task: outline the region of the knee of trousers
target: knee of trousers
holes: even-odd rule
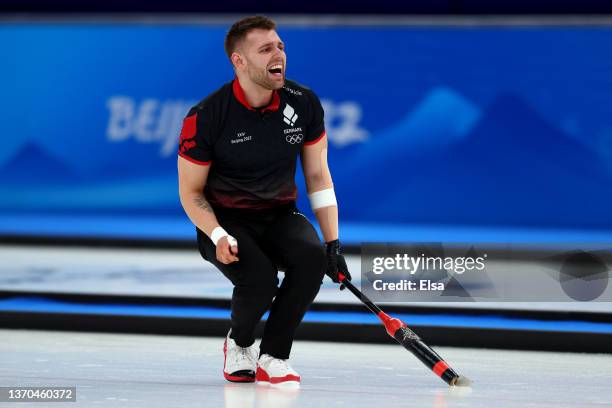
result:
[[[259,275],[253,272],[252,274],[248,274],[241,279],[239,278],[235,283],[235,289],[241,293],[248,293],[253,296],[262,297],[274,297],[278,289],[278,278],[276,274],[272,275]]]
[[[291,256],[292,258],[292,268],[297,279],[302,282],[311,282],[314,284],[320,285],[326,271],[327,263],[326,256],[323,247],[317,243],[309,243],[301,245]]]
[[[235,286],[233,294],[233,300],[240,302],[246,301],[247,302],[255,302],[260,305],[269,305],[277,293],[279,287],[273,286],[261,287],[253,287]]]

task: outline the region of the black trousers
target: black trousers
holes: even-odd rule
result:
[[[269,314],[260,347],[260,354],[268,354],[276,358],[287,359],[290,355],[294,334],[304,315],[319,291],[326,269],[326,259],[323,247],[314,228],[304,216],[292,204],[269,210],[241,210],[215,209],[215,213],[222,227],[238,241],[238,261],[227,265],[216,260],[216,248],[212,242],[202,231],[198,230],[198,245],[203,258],[215,265],[234,285],[231,306],[231,336],[240,347],[248,347],[254,343],[254,329],[267,310]],[[278,269],[284,270],[284,277],[279,288]]]

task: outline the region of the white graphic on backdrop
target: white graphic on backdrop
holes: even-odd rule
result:
[[[113,142],[120,142],[130,139],[143,143],[160,143],[160,156],[166,157],[176,154],[178,139],[181,130],[183,119],[188,111],[196,102],[187,100],[164,100],[149,98],[138,101],[134,98],[126,96],[112,96],[107,101],[107,107],[110,114],[107,129],[107,139]]]
[[[335,146],[339,148],[355,143],[363,142],[369,137],[369,132],[364,128],[360,127],[359,123],[362,117],[362,110],[361,105],[354,101],[349,101],[337,102],[327,99],[321,99],[321,103],[324,110],[326,131],[330,142]]]

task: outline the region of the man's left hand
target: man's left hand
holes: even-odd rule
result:
[[[326,243],[327,269],[326,274],[336,283],[340,283],[339,273],[343,274],[349,281],[352,279],[350,272],[348,270],[346,262],[343,255],[341,255],[340,250],[340,243],[338,239]],[[340,288],[341,290],[345,289],[345,285],[341,285]]]

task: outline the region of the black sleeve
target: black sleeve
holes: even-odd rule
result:
[[[312,113],[310,123],[309,123],[304,144],[308,145],[317,143],[325,134],[324,116],[324,112],[319,99],[314,92],[309,91],[307,94],[309,97],[310,108]]]
[[[213,133],[212,118],[206,114],[206,109],[199,107],[192,108],[184,119],[180,137],[178,155],[196,164],[207,165],[211,163],[213,154],[212,143]]]

